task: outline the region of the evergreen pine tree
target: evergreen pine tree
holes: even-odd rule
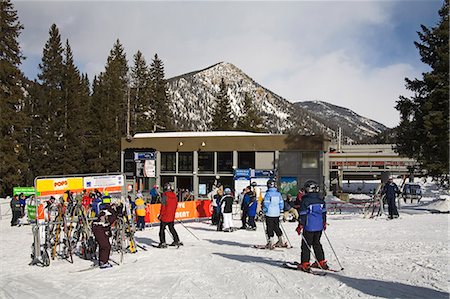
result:
[[[431,70],[422,74],[424,78],[411,80],[406,78],[406,88],[415,93],[411,98],[401,96],[395,108],[400,112],[401,120],[397,130],[397,148],[399,153],[416,159],[429,174],[436,176],[449,173],[449,136],[448,132],[449,90],[449,20],[448,12],[449,1],[445,0],[443,7],[439,10],[440,19],[436,27],[429,28],[421,24],[422,32],[418,32],[420,42],[414,42],[421,56],[421,61],[430,66]]]
[[[234,127],[234,123],[229,98],[227,93],[228,89],[223,78],[221,80],[219,92],[217,96],[217,102],[211,125],[211,130],[232,130]]]
[[[64,152],[64,127],[65,117],[64,96],[62,88],[64,78],[63,49],[61,42],[61,37],[57,27],[54,23],[49,30],[49,38],[44,47],[42,60],[39,66],[40,72],[38,76],[39,81],[37,82],[32,94],[32,104],[33,116],[32,129],[34,132],[32,141],[31,160],[35,176],[40,175],[60,174],[65,173],[59,163],[63,160]]]
[[[164,71],[164,66],[163,62],[159,58],[157,54],[155,54],[150,67],[150,75],[152,91],[152,103],[153,107],[152,107],[155,112],[154,117],[154,124],[165,130],[170,130],[174,129],[172,112],[169,107],[169,100],[167,94],[167,89]]]
[[[28,165],[27,161],[25,140],[26,136],[25,132],[28,128],[28,117],[24,111],[25,95],[23,89],[25,80],[19,68],[23,58],[18,39],[23,27],[18,19],[17,12],[14,8],[10,0],[4,0],[0,2],[0,137],[0,196],[11,194],[12,186],[24,185]]]
[[[85,128],[83,119],[85,114],[83,109],[86,99],[83,93],[82,79],[79,71],[74,63],[73,54],[68,39],[66,43],[64,59],[64,76],[62,88],[63,92],[64,108],[64,154],[60,163],[65,173],[79,173],[83,172],[84,161],[82,137],[84,136]]]
[[[262,120],[257,114],[255,107],[251,98],[249,94],[245,92],[244,99],[243,115],[239,118],[236,129],[238,130],[254,132],[265,132]]]
[[[138,132],[151,132],[153,129],[153,120],[155,116],[153,108],[152,110],[152,94],[149,70],[145,59],[143,55],[140,51],[138,51],[134,56],[134,64],[131,70],[131,86],[130,91],[131,105],[131,130],[132,134]]]
[[[128,70],[126,56],[122,45],[118,39],[110,52],[104,72],[99,75],[94,81],[93,88],[93,93],[91,101],[91,113],[92,113],[90,125],[88,162],[90,167],[94,168],[96,172],[111,172],[120,170],[120,144],[121,138],[126,136],[127,122]]]

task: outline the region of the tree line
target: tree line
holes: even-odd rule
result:
[[[37,79],[30,80],[20,71],[20,65],[24,59],[18,39],[24,27],[19,20],[18,14],[10,0],[0,1],[0,85],[1,98],[0,105],[0,128],[1,132],[0,145],[0,195],[10,194],[13,186],[32,185],[35,176],[77,173],[91,173],[114,172],[120,170],[120,140],[137,132],[150,132],[156,130],[173,131],[177,129],[174,125],[170,103],[168,98],[163,61],[155,53],[149,65],[141,51],[135,52],[130,68],[124,48],[119,39],[115,41],[107,57],[104,71],[92,78],[92,83],[86,74],[81,73],[76,64],[69,40],[63,41],[57,25],[53,24],[49,30],[49,37],[44,46]],[[224,105],[229,108],[226,85],[221,85],[221,89],[217,96],[218,101],[216,117],[212,128],[216,130],[230,129],[228,119],[232,119],[230,110],[223,110]],[[258,131],[262,129],[261,121],[245,120],[255,116],[248,99],[244,108],[247,112],[231,128]]]

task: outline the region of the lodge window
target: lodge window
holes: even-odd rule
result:
[[[198,155],[198,169],[199,173],[213,173],[214,171],[214,152],[199,152]]]
[[[217,152],[217,171],[223,173],[232,173],[233,171],[233,167],[232,169],[233,163],[233,153],[231,152]]]
[[[246,169],[250,168],[255,169],[255,152],[238,152],[238,168],[241,169]]]
[[[303,152],[302,155],[302,168],[318,168],[318,154],[315,152]]]
[[[192,172],[193,170],[193,153],[191,152],[179,152],[178,155],[178,171],[183,172]]]
[[[162,152],[161,155],[161,172],[175,172],[176,168],[176,153],[174,152]]]

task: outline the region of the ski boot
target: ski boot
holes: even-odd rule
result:
[[[165,243],[161,243],[156,247],[159,248],[167,248],[167,244]]]
[[[319,261],[319,263],[315,262],[310,266],[313,268],[320,268],[318,269],[328,270],[329,268],[329,267],[326,260],[321,260],[323,261]]]
[[[301,271],[310,273],[311,271],[311,267],[309,262],[302,262],[304,263],[300,263],[297,265],[297,269]]]
[[[112,268],[113,267],[109,262],[103,263],[100,262],[99,268],[102,269]]]
[[[287,242],[284,242],[282,236],[280,236],[279,235],[278,240],[275,244],[274,246],[277,247],[288,247],[288,246]]]
[[[175,241],[173,242],[168,246],[177,246],[177,247],[185,245],[181,242],[179,241]]]
[[[265,248],[272,250],[275,248],[275,247],[271,240],[269,239],[268,243],[266,244]]]

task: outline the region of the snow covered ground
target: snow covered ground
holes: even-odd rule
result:
[[[392,298],[449,298],[449,214],[433,214],[419,209],[416,213],[402,213],[399,219],[388,221],[385,216],[373,219],[363,219],[361,214],[329,215],[329,227],[326,232],[345,271],[337,273],[329,273],[325,276],[316,276],[280,267],[281,262],[299,260],[300,250],[300,240],[295,231],[296,223],[282,223],[294,248],[269,251],[254,249],[250,245],[266,243],[262,228],[262,223],[258,223],[258,231],[238,231],[231,233],[218,232],[206,222],[185,222],[186,227],[201,240],[199,241],[180,224],[175,227],[186,245],[181,248],[158,249],[148,246],[158,242],[158,226],[136,233],[138,242],[148,245],[146,252],[141,250],[135,254],[126,254],[122,265],[105,270],[95,269],[83,272],[76,271],[88,268],[91,262],[74,257],[74,265],[62,260],[54,260],[49,267],[30,266],[31,226],[9,227],[10,217],[4,217],[0,222],[0,298],[206,298],[266,298],[270,297],[293,298],[369,298],[373,297]],[[326,238],[322,237],[326,256],[333,268],[339,267]],[[240,222],[236,219],[234,225],[239,226]]]

